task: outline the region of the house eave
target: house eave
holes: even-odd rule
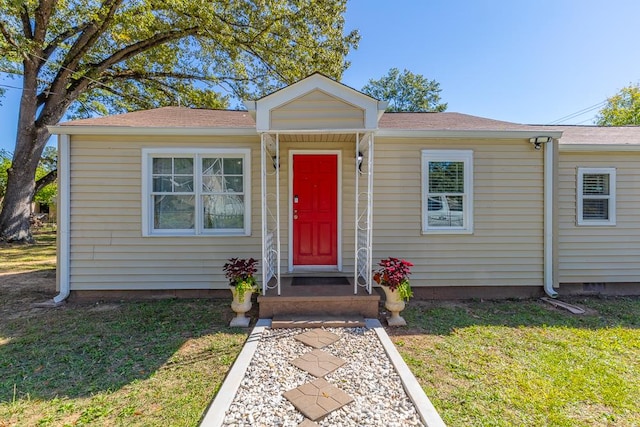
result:
[[[559,150],[566,152],[635,152],[640,151],[640,144],[565,144],[559,143]]]
[[[172,136],[257,136],[258,134],[255,128],[199,128],[177,127],[138,127],[116,126],[48,126],[49,132],[54,135],[145,135],[154,136],[159,135]]]
[[[396,129],[381,129],[376,132],[376,137],[425,138],[454,138],[458,139],[462,138],[487,139],[513,139],[532,138],[546,136],[556,139],[562,137],[562,131],[557,131],[521,130],[418,130]]]

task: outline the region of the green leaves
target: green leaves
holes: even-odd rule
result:
[[[430,80],[422,75],[413,73],[405,69],[402,73],[396,68],[391,68],[387,75],[377,80],[372,79],[362,88],[362,92],[380,100],[388,101],[389,105],[386,111],[397,112],[441,112],[446,110],[448,104],[440,102],[440,93],[441,91],[439,83],[434,80]]]
[[[613,126],[640,125],[640,85],[636,84],[632,84],[623,88],[616,94],[608,99],[606,104],[600,111],[596,117],[596,124],[600,126]]]
[[[338,79],[347,66],[345,58],[350,49],[357,47],[359,36],[356,31],[343,35],[346,0],[315,1],[311,0],[246,0],[242,1],[168,0],[109,1],[69,0],[56,3],[46,0],[22,2],[0,0],[0,49],[3,53],[0,68],[20,72],[22,58],[30,58],[38,68],[36,78],[41,102],[65,102],[71,105],[74,117],[181,104],[194,107],[217,108],[229,106],[229,95],[239,98],[258,97],[317,71]],[[38,31],[37,25],[46,25],[45,31]]]

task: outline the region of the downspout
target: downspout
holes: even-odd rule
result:
[[[556,298],[558,295],[553,286],[554,283],[553,278],[554,255],[553,251],[554,245],[553,237],[554,223],[554,208],[553,204],[554,196],[554,139],[550,136],[548,140],[544,145],[544,233],[544,258],[543,262],[544,278],[544,290],[547,295],[552,298]]]
[[[53,298],[54,305],[60,305],[67,299],[70,293],[70,204],[70,136],[65,134],[58,135],[58,237],[59,241],[58,256],[58,260],[59,294]]]

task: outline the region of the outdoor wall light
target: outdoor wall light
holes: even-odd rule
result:
[[[529,142],[534,145],[533,146],[536,151],[537,151],[541,150],[542,146],[542,144],[551,142],[552,141],[552,137],[544,136],[539,136],[541,137],[530,138]]]
[[[279,169],[279,159],[277,155],[273,155],[272,158],[272,162],[274,169]]]
[[[357,164],[358,170],[361,174],[362,172],[362,165],[364,157],[362,152],[359,151],[357,157]]]

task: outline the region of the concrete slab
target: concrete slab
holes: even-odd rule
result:
[[[342,366],[347,362],[340,358],[336,357],[331,354],[319,349],[315,349],[307,353],[306,353],[290,362],[295,366],[305,371],[318,378],[321,378]]]
[[[323,348],[327,346],[332,344],[340,339],[339,336],[328,331],[320,329],[316,329],[295,336],[294,339],[307,345],[314,348]]]
[[[320,378],[310,383],[307,383],[286,392],[282,395],[287,399],[304,415],[312,421],[320,420],[332,412],[353,401],[351,397],[343,391],[332,385],[325,380]]]

